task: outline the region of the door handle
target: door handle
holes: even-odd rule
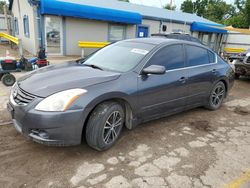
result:
[[[186,77],[181,77],[179,80],[180,82],[185,83],[187,79]]]
[[[217,71],[216,69],[213,69],[212,72],[213,73],[215,74]]]

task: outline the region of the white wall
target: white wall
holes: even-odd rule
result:
[[[18,19],[19,33],[19,35],[15,35],[22,40],[23,48],[33,54],[36,54],[38,48],[37,33],[37,29],[36,10],[25,0],[14,0],[12,8],[12,11],[13,17]],[[29,21],[29,33],[30,33],[29,37],[26,37],[24,33],[23,19],[24,15],[28,15]]]
[[[148,26],[149,28],[149,37],[151,34],[158,33],[159,33],[160,21],[151,20],[143,19],[142,21],[142,25]]]
[[[6,25],[5,16],[1,14],[0,15],[0,32],[6,31],[7,29]]]
[[[143,25],[149,26],[149,37],[151,34],[158,33],[169,33],[174,31],[172,30],[180,30],[190,34],[191,33],[190,30],[190,25],[186,24],[175,23],[171,22],[162,22],[162,25],[166,25],[167,27],[167,28],[166,32],[163,32],[161,27],[161,22],[159,21],[153,20],[143,19],[142,24]]]
[[[66,54],[64,55],[81,55],[81,50],[78,46],[78,41],[89,41],[104,42],[108,41],[108,36],[109,24],[116,24],[114,23],[110,23],[102,21],[83,19],[74,18],[66,17],[65,20],[65,31],[64,36],[66,36],[65,42]],[[136,29],[136,25],[125,25],[126,27],[126,32],[125,36],[127,39],[131,38],[135,38]],[[86,56],[87,55],[97,49],[86,49],[85,52]]]
[[[233,32],[229,32],[231,33],[228,33],[227,39],[225,45],[225,47],[230,48],[242,48],[249,49],[250,47],[250,35]]]

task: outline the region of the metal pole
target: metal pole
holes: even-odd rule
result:
[[[18,43],[19,55],[20,57],[23,56],[23,51],[22,40],[20,39],[18,39]]]
[[[84,51],[84,48],[82,48],[81,58],[82,57],[83,59],[85,55]]]

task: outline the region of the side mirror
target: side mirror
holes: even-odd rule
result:
[[[155,65],[150,65],[149,67],[145,68],[142,70],[142,74],[146,74],[144,75],[150,74],[154,74],[158,75],[165,74],[166,70],[167,69],[163,66]]]

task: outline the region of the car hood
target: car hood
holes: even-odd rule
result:
[[[31,72],[20,78],[18,82],[19,87],[25,91],[34,95],[42,97],[46,97],[57,92],[69,89],[78,88],[85,88],[88,86],[97,84],[109,81],[116,79],[120,76],[120,73],[116,73],[112,72],[104,71],[81,65],[74,62],[69,62],[58,65],[55,65],[42,68]]]

